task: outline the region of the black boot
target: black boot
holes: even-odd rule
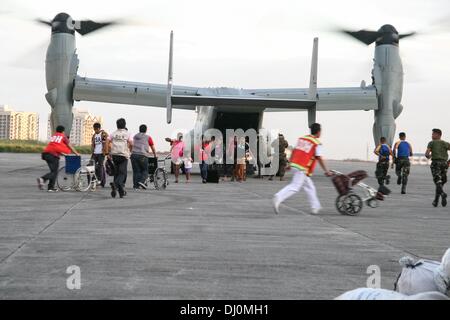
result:
[[[401,194],[406,194],[406,186],[407,185],[403,184],[401,190]]]
[[[111,190],[111,195],[114,199],[115,198],[117,193],[116,194],[116,189],[114,183],[111,182],[110,184],[112,191]]]
[[[441,197],[441,202],[443,207],[446,207],[447,205],[447,194],[444,192],[442,192]]]
[[[435,199],[432,203],[433,206],[436,207],[438,206],[439,202],[439,200],[440,194],[436,194]]]

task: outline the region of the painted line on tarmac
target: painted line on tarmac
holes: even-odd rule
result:
[[[358,231],[349,229],[344,226],[334,222],[330,221],[323,217],[318,214],[313,214],[290,206],[283,203],[284,204],[280,204],[280,208],[282,205],[292,211],[316,218],[317,218],[328,224],[339,228],[349,232],[360,236],[376,243],[378,243],[392,249],[411,255],[416,258],[424,258],[404,248],[397,247],[391,244],[375,238],[369,236]],[[247,193],[256,194],[255,192],[246,190],[242,188],[239,188],[246,191]],[[264,196],[257,195],[261,198]]]
[[[86,192],[79,200],[70,207],[61,215],[56,218],[43,228],[36,234],[28,239],[22,242],[19,246],[6,256],[2,259],[0,261],[0,265],[7,261],[8,259],[18,252],[23,248],[29,243],[32,242],[47,230],[50,228],[57,222],[63,218],[67,215],[77,206],[85,199],[90,192]]]

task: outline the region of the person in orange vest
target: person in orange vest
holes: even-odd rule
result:
[[[317,162],[318,162],[324,171],[326,176],[331,176],[332,174],[328,169],[322,157],[322,146],[319,140],[321,133],[321,124],[315,123],[310,126],[311,134],[303,137],[299,138],[296,146],[291,155],[290,162],[287,169],[292,168],[293,172],[293,177],[291,183],[279,191],[273,198],[274,213],[279,214],[279,207],[281,203],[298,192],[303,188],[307,194],[310,204],[312,213],[316,214],[320,211],[321,207],[320,203],[318,199],[315,187],[311,178]]]
[[[38,188],[41,190],[43,190],[45,182],[49,180],[48,187],[48,192],[56,192],[55,184],[59,168],[59,164],[60,156],[72,153],[79,155],[79,154],[73,147],[70,143],[64,132],[65,128],[62,126],[57,126],[55,134],[50,138],[50,141],[44,150],[41,156],[42,160],[46,161],[49,168],[50,172],[39,178],[37,178]]]

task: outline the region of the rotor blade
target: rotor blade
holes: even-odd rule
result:
[[[399,35],[399,39],[402,39],[408,37],[417,35],[417,32],[409,32],[411,33],[401,34]]]
[[[12,61],[8,63],[11,67],[15,68],[35,70],[44,70],[45,66],[46,52],[48,45],[48,41],[43,41],[43,42],[31,48],[21,55]]]
[[[91,20],[83,20],[79,21],[79,27],[74,28],[79,34],[83,36],[96,31],[102,28],[118,24],[118,23],[114,21],[106,22],[98,23],[100,22],[95,22]]]
[[[367,45],[369,45],[377,40],[381,35],[380,33],[376,31],[372,31],[362,30],[354,32],[355,31],[342,30],[340,31],[344,33],[351,36]]]
[[[44,24],[49,26],[53,26],[52,25],[51,21],[48,21],[40,19],[36,19],[35,21],[39,23]]]

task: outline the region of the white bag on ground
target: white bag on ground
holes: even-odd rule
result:
[[[396,283],[395,290],[402,294],[411,295],[425,292],[436,291],[449,295],[450,263],[450,249],[448,249],[442,258],[442,262],[429,260],[420,260],[416,262],[410,257],[402,257],[399,262],[403,268]]]
[[[334,299],[337,300],[449,300],[448,297],[439,292],[429,292],[421,293],[414,295],[406,295],[393,291],[384,289],[364,288],[359,288],[354,290],[348,291]]]
[[[399,262],[403,268],[399,277],[396,283],[395,290],[402,294],[411,295],[423,292],[434,291],[439,291],[434,281],[434,274],[440,265],[440,261],[424,260],[419,260],[416,262],[410,257],[403,257]]]
[[[450,297],[450,247],[445,253],[442,259],[440,267],[436,270],[434,276],[434,280],[438,288],[439,292],[443,293]]]

